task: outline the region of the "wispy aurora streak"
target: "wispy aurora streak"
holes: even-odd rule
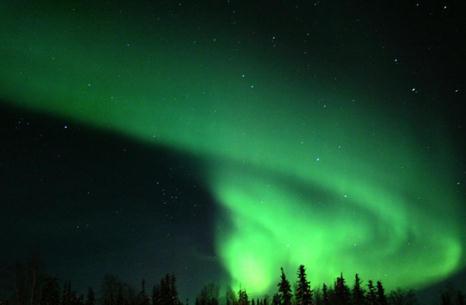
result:
[[[220,43],[216,45],[193,46],[192,41],[182,42],[189,34],[179,32],[175,26],[161,29],[180,38],[175,40],[138,40],[129,44],[128,37],[159,33],[160,29],[143,31],[134,25],[102,22],[100,28],[93,23],[81,21],[76,17],[37,11],[29,15],[24,4],[6,4],[0,14],[5,24],[0,31],[0,98],[20,106],[124,134],[154,145],[164,146],[190,154],[203,161],[205,180],[231,224],[216,231],[218,253],[234,284],[246,287],[250,293],[263,293],[274,288],[280,265],[292,273],[301,262],[309,266],[311,283],[330,282],[341,272],[349,275],[358,272],[365,278],[381,279],[390,287],[401,285],[417,287],[440,280],[464,266],[462,233],[465,229],[456,211],[461,208],[461,201],[453,190],[448,159],[452,158],[445,135],[431,136],[437,153],[434,157],[417,142],[418,134],[409,128],[409,122],[386,118],[382,109],[366,108],[372,104],[357,92],[337,94],[312,83],[304,85],[287,80],[274,69],[254,63],[248,56],[236,54]],[[101,16],[106,22],[111,16]]]

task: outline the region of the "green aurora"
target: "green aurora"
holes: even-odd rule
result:
[[[418,143],[419,133],[401,113],[387,111],[381,107],[373,107],[373,96],[350,84],[336,93],[326,81],[293,81],[286,66],[269,63],[267,54],[257,61],[259,51],[252,48],[245,54],[229,51],[227,42],[184,42],[192,33],[166,23],[154,28],[137,27],[131,20],[116,20],[111,13],[99,13],[99,23],[80,19],[64,4],[52,13],[46,9],[33,11],[26,3],[7,1],[0,5],[0,12],[4,25],[0,30],[0,98],[17,106],[125,135],[157,147],[162,146],[191,155],[202,163],[202,176],[220,205],[219,226],[216,235],[216,248],[222,263],[231,276],[231,285],[246,287],[251,294],[266,293],[275,287],[279,266],[292,273],[302,263],[309,267],[311,283],[330,282],[341,272],[350,276],[358,271],[364,278],[381,279],[389,288],[401,285],[421,287],[445,278],[465,266],[463,233],[465,228],[460,218],[461,200],[455,192],[450,160],[455,157],[447,135],[441,132],[429,136],[432,148],[429,152]],[[147,39],[134,41],[128,38],[136,35]],[[438,122],[432,121],[432,128],[436,130]]]

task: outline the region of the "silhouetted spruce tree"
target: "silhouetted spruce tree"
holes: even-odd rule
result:
[[[350,302],[350,291],[348,287],[345,282],[345,280],[343,276],[343,274],[341,274],[337,279],[334,286],[334,290],[335,302],[339,305],[348,305]]]
[[[256,303],[254,299],[254,297],[251,301],[251,305],[256,305]]]
[[[365,300],[364,299],[364,291],[361,286],[361,282],[360,278],[358,274],[356,274],[352,293],[352,297],[353,305],[363,305]]]
[[[441,305],[453,305],[451,299],[450,294],[447,292],[445,292],[441,294]]]
[[[41,260],[37,254],[34,254],[30,260],[25,264],[17,264],[16,267],[15,285],[16,301],[19,305],[35,305],[39,304],[40,299],[42,276],[42,264]]]
[[[137,305],[150,305],[149,299],[146,293],[145,288],[145,280],[143,279],[141,283],[141,290],[138,295],[137,298],[136,303],[137,301]]]
[[[69,281],[65,281],[62,293],[62,297],[61,304],[64,305],[71,305],[72,301],[71,283]],[[105,304],[103,305],[108,305],[106,304]]]
[[[249,305],[249,301],[248,296],[246,290],[242,289],[240,289],[238,293],[238,305]]]
[[[160,284],[160,305],[169,305],[170,303],[171,296],[170,295],[170,278],[168,274],[161,279]]]
[[[84,305],[84,296],[81,294],[77,295],[76,292],[72,292],[72,305]]]
[[[174,275],[170,274],[166,274],[161,280],[157,290],[154,289],[154,293],[153,298],[156,302],[155,305],[178,305],[182,302],[179,301],[176,285],[176,279]]]
[[[381,281],[377,281],[377,304],[380,305],[387,305],[387,300],[385,295],[385,291],[384,289]]]
[[[464,294],[460,291],[458,291],[456,297],[456,305],[465,305],[465,303],[466,303]]]
[[[448,285],[447,290],[441,293],[441,305],[464,305],[465,303],[465,298],[463,293],[459,290],[454,289],[451,285]]]
[[[94,290],[90,287],[89,286],[87,293],[85,305],[95,305],[96,303],[95,295]]]
[[[176,285],[176,278],[174,274],[171,274],[170,279],[170,291],[171,301],[170,305],[177,305],[181,304],[180,300],[179,299],[178,293]]]
[[[326,284],[323,284],[322,291],[322,304],[325,305],[330,305],[330,300],[329,295],[328,288]]]
[[[298,305],[312,305],[313,303],[312,296],[312,292],[310,288],[310,284],[306,277],[305,267],[304,265],[300,265],[298,269],[298,278],[296,291],[295,295],[296,303]]]
[[[60,303],[60,287],[57,279],[55,278],[49,278],[45,279],[44,284],[41,290],[41,292],[40,305],[59,305]]]
[[[320,289],[318,288],[316,289],[315,289],[313,293],[314,297],[314,304],[317,305],[323,305],[322,302],[322,294]]]
[[[128,301],[125,297],[122,285],[118,285],[117,289],[116,298],[114,295],[110,296],[111,300],[113,300],[112,302],[116,305],[127,305],[130,303],[128,297]]]
[[[229,285],[226,290],[225,296],[226,300],[226,305],[237,305],[237,298],[235,293],[231,287]]]
[[[272,298],[272,305],[280,305],[281,303],[281,298],[279,294],[277,293],[275,293]]]
[[[152,305],[160,305],[161,303],[161,298],[160,285],[155,285],[153,286],[152,297]]]
[[[125,305],[123,301],[123,286],[119,279],[115,276],[110,274],[105,275],[101,285],[102,305]]]
[[[368,305],[377,305],[377,296],[375,288],[372,280],[369,280],[368,283],[368,290],[366,299]]]
[[[279,289],[278,288],[280,299],[280,305],[291,305],[292,303],[292,296],[291,287],[289,281],[288,281],[284,272],[283,268],[281,268],[281,280],[278,285],[277,285]]]
[[[209,284],[205,286],[204,286],[199,294],[196,299],[195,304],[198,305],[218,305],[219,303],[218,299],[219,297],[219,288],[217,285],[213,284]]]
[[[179,301],[178,293],[176,285],[176,278],[174,274],[171,274],[170,279],[170,286],[171,305],[176,305],[181,304],[180,299]]]

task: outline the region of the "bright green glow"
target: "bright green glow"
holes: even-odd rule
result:
[[[365,278],[382,279],[390,288],[397,285],[422,286],[444,278],[464,265],[464,226],[461,222],[461,201],[455,195],[450,175],[449,160],[453,158],[442,135],[430,139],[436,152],[433,157],[416,142],[418,134],[408,128],[408,122],[386,118],[382,110],[365,110],[372,102],[355,92],[338,95],[315,85],[302,86],[285,80],[270,69],[229,52],[226,46],[193,46],[191,42],[154,42],[131,46],[114,32],[130,37],[139,31],[126,24],[122,34],[116,26],[98,28],[66,16],[56,16],[34,10],[34,16],[27,16],[28,8],[19,9],[13,4],[2,4],[1,17],[5,24],[0,31],[0,97],[27,108],[42,111],[127,135],[155,145],[162,145],[191,154],[204,162],[206,182],[233,225],[216,232],[218,253],[231,276],[233,284],[246,287],[250,293],[262,293],[275,287],[280,266],[293,273],[301,262],[308,266],[312,283],[329,282],[339,273],[352,274],[358,272]],[[359,103],[350,102],[355,97]]]

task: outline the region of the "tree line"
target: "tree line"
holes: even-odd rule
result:
[[[190,305],[188,300],[182,301],[179,296],[176,285],[176,278],[174,274],[168,274],[161,278],[157,284],[147,289],[144,279],[141,283],[140,288],[136,289],[112,275],[106,275],[101,284],[98,297],[93,288],[89,288],[85,294],[73,290],[70,281],[65,281],[62,285],[58,279],[41,272],[39,262],[33,259],[29,264],[16,266],[13,289],[10,293],[0,297],[0,305]],[[269,297],[250,298],[245,288],[235,292],[229,286],[222,297],[218,285],[210,284],[203,287],[194,301],[194,305],[419,305],[415,293],[411,290],[404,290],[398,289],[387,293],[381,281],[368,280],[365,284],[357,273],[354,277],[354,284],[350,287],[341,273],[331,285],[324,284],[320,287],[312,288],[307,276],[305,266],[300,264],[293,287],[282,267],[276,289],[276,293]],[[443,305],[466,305],[464,294],[460,290],[442,292],[436,304]]]

